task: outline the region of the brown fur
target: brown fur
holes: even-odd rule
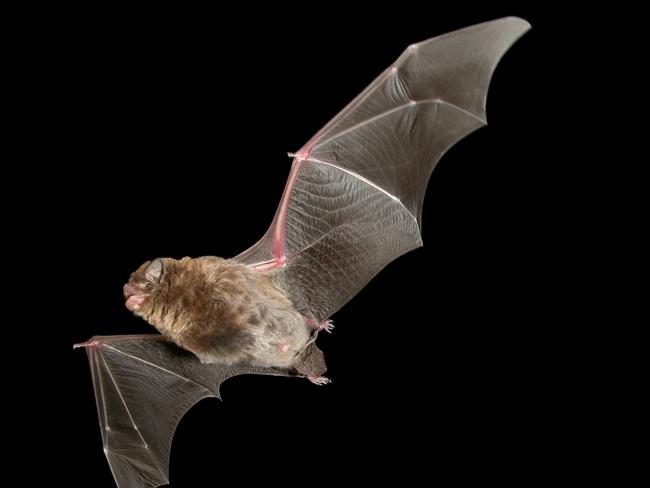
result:
[[[188,257],[178,260],[162,257],[163,270],[159,280],[150,284],[150,289],[145,288],[146,278],[145,273],[150,263],[143,264],[131,277],[129,284],[148,297],[135,313],[139,315],[178,345],[196,354],[202,362],[229,364],[244,362],[260,366],[270,366],[284,368],[292,366],[310,339],[310,331],[303,318],[277,284],[274,272],[259,272],[237,263],[217,257],[204,257],[193,259]]]

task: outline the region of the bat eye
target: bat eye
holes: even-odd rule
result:
[[[153,283],[149,281],[145,282],[144,286],[146,289],[150,289],[153,288]]]

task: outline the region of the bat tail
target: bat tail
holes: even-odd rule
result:
[[[310,342],[298,356],[296,361],[293,366],[298,373],[307,377],[317,378],[323,376],[327,369],[323,352],[316,346],[315,342]]]

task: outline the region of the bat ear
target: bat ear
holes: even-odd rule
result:
[[[159,282],[163,274],[164,268],[162,259],[155,259],[148,265],[145,271],[145,277],[148,281]]]

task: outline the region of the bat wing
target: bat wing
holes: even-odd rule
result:
[[[410,46],[402,55],[296,153],[282,199],[270,228],[258,243],[234,259],[260,269],[282,267],[287,290],[302,313],[320,321],[325,320],[345,304],[393,259],[422,245],[420,229],[422,205],[429,177],[442,155],[459,140],[486,123],[485,106],[489,82],[497,63],[510,46],[531,27],[520,18],[504,18],[463,29]]]
[[[245,366],[224,367],[219,365],[201,364],[195,356],[166,341],[160,335],[144,335],[140,336],[96,336],[80,346],[86,347],[90,364],[104,449],[107,458],[118,488],[152,488],[169,483],[168,476],[170,448],[174,432],[183,415],[198,401],[207,397],[219,397],[220,383],[233,376],[243,374],[264,374],[290,376],[288,372],[269,368],[265,369]]]

